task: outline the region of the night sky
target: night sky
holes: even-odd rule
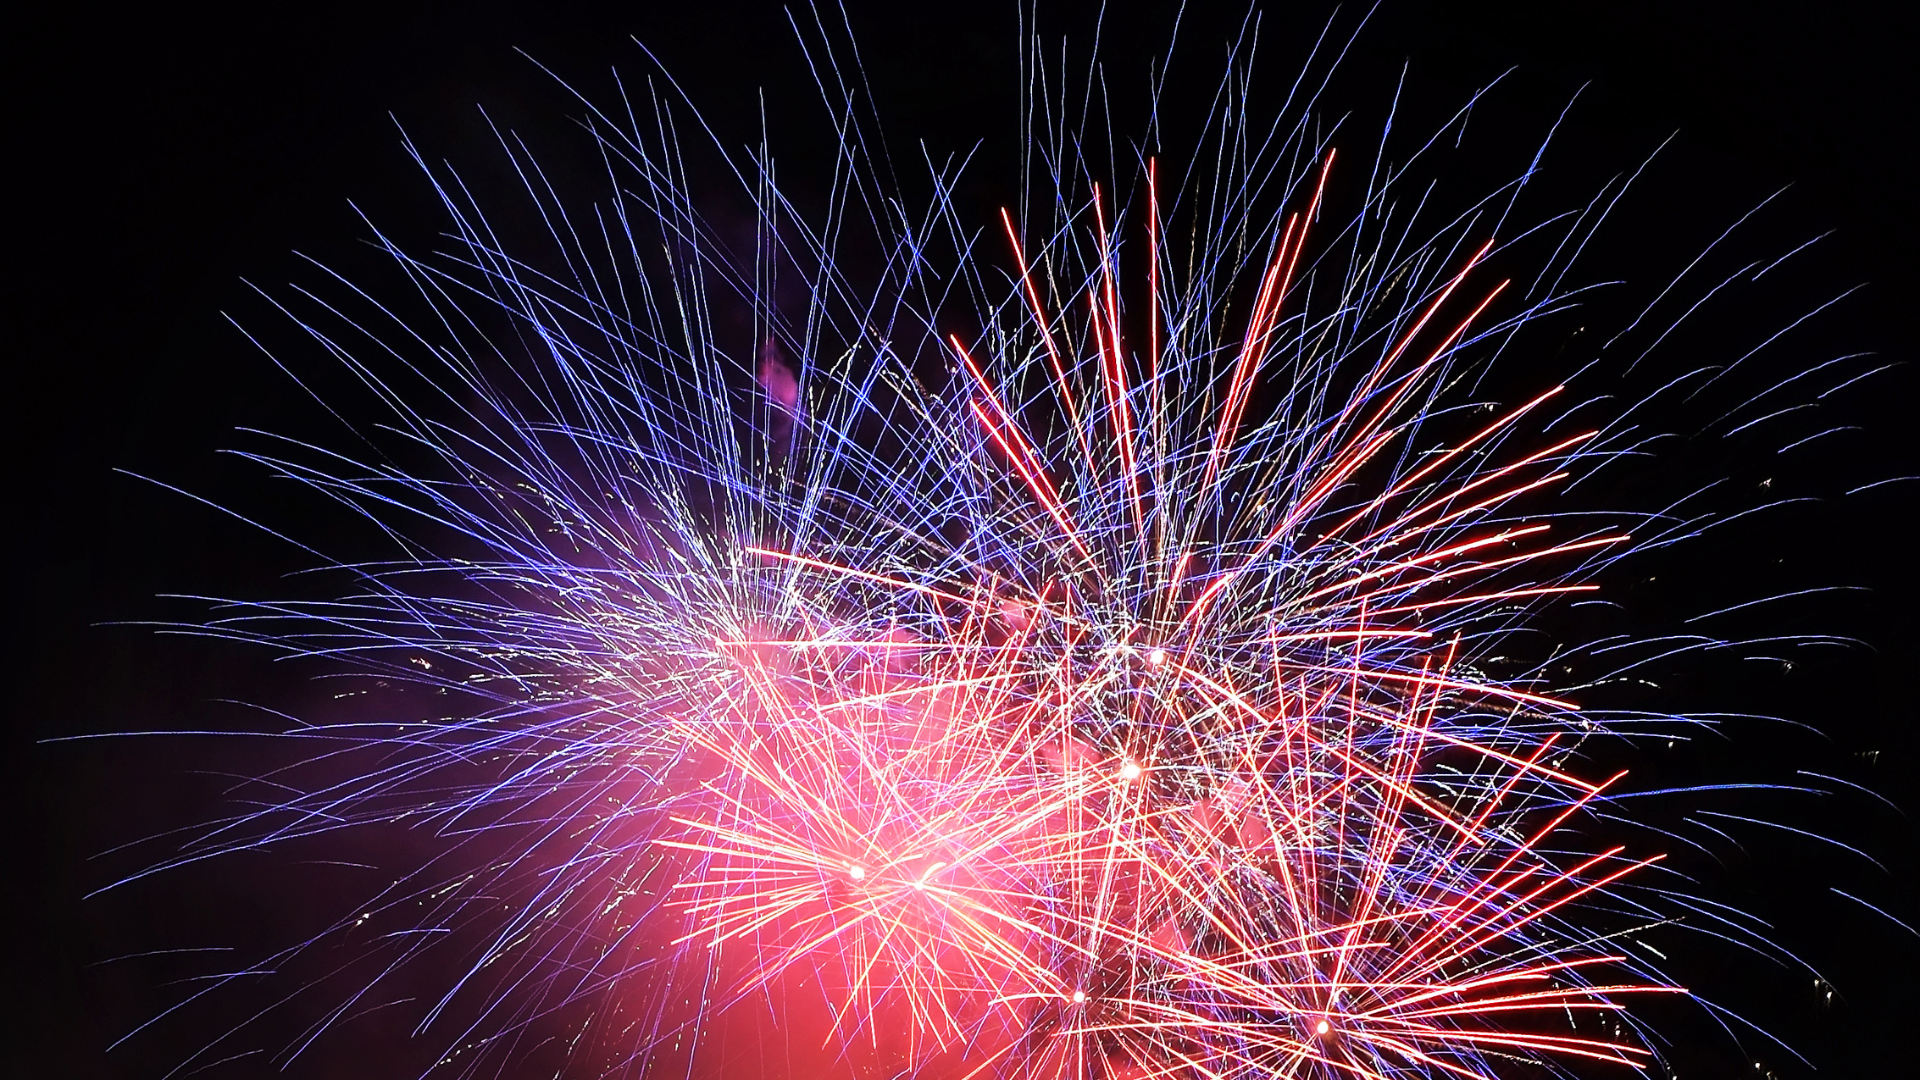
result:
[[[98,852],[215,814],[221,773],[255,767],[231,739],[45,741],[137,729],[241,730],[260,721],[224,698],[297,710],[323,700],[305,671],[242,648],[109,623],[193,616],[160,593],[274,596],[304,557],[216,511],[113,470],[137,472],[328,538],[341,523],[259,485],[257,471],[216,451],[236,444],[235,427],[299,431],[312,405],[221,317],[271,321],[245,281],[273,289],[303,273],[294,251],[349,265],[367,258],[355,206],[405,240],[428,243],[437,223],[395,121],[433,157],[491,161],[486,121],[527,132],[559,173],[592,169],[568,123],[579,110],[516,47],[594,95],[646,70],[639,35],[736,145],[753,137],[762,85],[776,152],[803,172],[819,129],[818,103],[778,4],[265,4],[243,16],[161,7],[16,15],[12,42],[12,303],[7,354],[15,613],[8,795],[16,849],[8,965],[11,1074],[113,1078],[162,1075],[205,1031],[168,1025],[109,1054],[104,1047],[175,998],[186,969],[128,955],[217,937],[267,947],[326,903],[324,878],[272,873],[266,859],[80,900],[133,864]],[[1366,116],[1409,63],[1409,121],[1438,120],[1494,75],[1516,68],[1476,136],[1503,163],[1584,84],[1560,168],[1589,189],[1680,131],[1596,257],[1609,272],[1667,276],[1738,214],[1789,183],[1751,238],[1778,252],[1832,229],[1776,290],[1735,301],[1709,323],[1733,342],[1860,281],[1869,285],[1747,372],[1756,387],[1824,358],[1867,349],[1910,364],[1915,336],[1915,38],[1892,4],[1631,3],[1593,5],[1400,3],[1378,12],[1341,74],[1342,99]],[[1920,482],[1838,496],[1872,480],[1920,474],[1915,368],[1881,374],[1831,405],[1852,431],[1778,464],[1760,444],[1721,439],[1680,448],[1662,468],[1820,498],[1790,513],[1643,565],[1620,588],[1653,630],[1718,600],[1834,584],[1868,589],[1756,612],[1737,634],[1819,630],[1862,640],[1783,669],[1699,664],[1671,674],[1679,706],[1765,710],[1816,730],[1758,724],[1636,769],[1678,782],[1786,779],[1803,767],[1846,779],[1920,814],[1914,505]],[[1835,999],[1797,972],[1715,957],[1707,974],[1820,1071],[1768,1049],[1763,1065],[1776,1076],[1881,1077],[1911,1070],[1920,940],[1828,892],[1841,887],[1920,927],[1914,823],[1865,795],[1727,803],[1859,846],[1886,871],[1818,844],[1772,838],[1729,857],[1713,888],[1777,926],[1776,938],[1831,978]],[[948,154],[988,141],[960,203],[984,222],[999,204],[991,178],[1013,163],[1014,4],[961,4],[910,16],[862,2],[850,14],[890,138]],[[411,1077],[419,1068],[402,1026],[372,1024],[292,1069],[294,1076]],[[1172,25],[1169,12],[1144,5],[1109,11],[1106,47],[1115,85],[1133,85]],[[1262,38],[1268,80],[1282,82],[1326,17],[1321,4],[1273,5]],[[1201,4],[1187,15],[1189,93],[1211,92],[1210,50],[1239,20],[1237,5]],[[1681,1076],[1757,1075],[1722,1036],[1702,1027]],[[1094,8],[1050,3],[1043,29],[1084,35]],[[266,1075],[256,1058],[207,1076]]]

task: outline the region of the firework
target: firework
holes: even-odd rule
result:
[[[1233,109],[1211,116],[1199,147],[1262,146],[1211,174],[1144,147],[1125,170],[1097,170],[1036,75],[1035,197],[985,226],[960,219],[947,172],[917,219],[846,130],[846,170],[821,216],[791,204],[764,155],[732,161],[759,214],[752,258],[730,250],[697,210],[666,97],[589,113],[613,194],[587,208],[556,195],[522,147],[506,144],[545,227],[534,243],[508,244],[457,179],[428,166],[450,219],[451,252],[423,259],[382,241],[411,294],[286,311],[362,384],[367,412],[345,412],[367,453],[286,442],[250,456],[381,524],[395,554],[329,564],[347,586],[323,601],[243,602],[201,627],[439,696],[441,716],[300,726],[284,734],[326,748],[278,778],[264,806],[196,837],[168,864],[378,825],[432,838],[433,853],[325,932],[261,968],[352,937],[362,958],[347,991],[287,1056],[415,970],[446,972],[416,1021],[455,1071],[496,1071],[555,1037],[598,1069],[724,1071],[731,1039],[771,1005],[797,1035],[786,1069],[931,1076],[1500,1077],[1522,1062],[1564,1074],[1597,1063],[1644,1070],[1658,1054],[1628,1008],[1651,995],[1687,994],[1624,942],[1659,920],[1657,848],[1593,843],[1584,825],[1622,779],[1583,773],[1582,744],[1659,718],[1588,712],[1539,665],[1500,675],[1500,654],[1543,608],[1593,590],[1607,565],[1679,528],[1656,516],[1564,514],[1559,493],[1632,445],[1630,427],[1582,420],[1582,398],[1547,380],[1500,407],[1471,389],[1494,356],[1575,295],[1560,264],[1517,286],[1497,272],[1516,185],[1457,218],[1433,224],[1395,171],[1340,150],[1307,101],[1269,131]],[[1597,219],[1576,215],[1536,228],[1577,252]],[[830,81],[829,104],[851,112],[854,91]]]

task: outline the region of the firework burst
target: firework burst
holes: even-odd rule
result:
[[[1658,1049],[1627,1008],[1648,995],[1687,993],[1621,944],[1628,931],[1665,919],[1652,891],[1630,891],[1660,863],[1659,849],[1593,843],[1585,824],[1622,778],[1583,775],[1579,746],[1619,726],[1535,669],[1496,677],[1501,649],[1544,607],[1593,590],[1609,563],[1676,532],[1657,516],[1564,514],[1559,493],[1628,446],[1631,428],[1580,422],[1574,394],[1545,381],[1503,407],[1476,398],[1474,384],[1525,327],[1573,302],[1566,267],[1602,214],[1509,229],[1519,181],[1438,225],[1385,160],[1352,164],[1305,100],[1269,130],[1231,107],[1213,112],[1185,166],[1140,147],[1128,168],[1098,172],[1036,68],[1032,156],[1041,194],[983,226],[963,219],[946,169],[917,219],[880,181],[851,122],[824,216],[794,206],[762,153],[732,162],[759,214],[754,256],[733,253],[697,211],[667,97],[589,119],[615,193],[585,214],[558,196],[520,145],[504,143],[544,224],[532,244],[508,244],[456,178],[426,164],[450,218],[451,252],[422,259],[383,239],[412,296],[284,310],[359,381],[380,417],[355,455],[288,441],[249,456],[379,522],[398,556],[329,564],[354,584],[321,602],[243,603],[201,627],[445,695],[447,716],[303,726],[285,734],[327,746],[255,810],[193,839],[166,865],[380,823],[433,837],[436,851],[325,933],[261,967],[359,931],[369,970],[309,1036],[382,994],[383,979],[426,966],[451,973],[417,1020],[468,1073],[502,1068],[553,1025],[595,1067],[722,1069],[729,1019],[776,1002],[825,1068],[959,1076],[1403,1078],[1648,1068]],[[1554,253],[1528,286],[1503,278],[1504,232],[1555,237]],[[857,113],[854,90],[828,80],[836,116]]]

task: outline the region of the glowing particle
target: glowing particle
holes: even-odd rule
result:
[[[1140,765],[1132,761],[1128,761],[1123,763],[1118,773],[1118,778],[1123,781],[1131,781],[1141,776],[1143,771]]]
[[[1076,1004],[1083,1004],[1086,1000],[1086,996],[1085,991],[1077,990],[1071,995],[1072,1001]]]
[[[1167,654],[1164,648],[1159,647],[1155,647],[1149,651],[1147,658],[1150,665],[1157,666],[1164,664],[1167,658]]]
[[[1316,1024],[1315,1029],[1316,1033],[1323,1036],[1329,1033],[1330,1029],[1330,1023],[1326,1020],[1322,1019]]]
[[[854,864],[849,867],[848,873],[850,878],[855,881],[859,881],[864,879],[866,875],[866,871],[864,867],[858,864]]]

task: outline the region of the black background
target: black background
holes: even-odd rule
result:
[[[274,287],[295,273],[294,249],[335,258],[367,234],[346,200],[406,233],[432,209],[400,147],[395,118],[437,155],[482,157],[491,138],[474,104],[504,125],[551,131],[575,111],[514,47],[595,91],[609,66],[645,69],[629,35],[641,35],[721,128],[750,138],[761,84],[776,132],[815,101],[779,6],[707,0],[691,4],[286,4],[245,11],[68,9],[15,25],[8,129],[10,317],[5,331],[9,534],[15,541],[8,815],[14,834],[8,1023],[20,1029],[0,1050],[15,1075],[157,1076],[180,1044],[164,1036],[106,1055],[103,1047],[162,1000],[153,969],[99,963],[153,941],[164,948],[213,911],[230,920],[246,903],[162,886],[129,901],[80,901],[111,874],[92,854],[204,810],[205,788],[187,776],[201,751],[136,742],[46,744],[42,740],[103,731],[241,724],[211,699],[292,700],[296,678],[244,650],[99,624],[173,613],[154,594],[203,591],[266,596],[300,559],[215,512],[111,471],[123,467],[218,498],[246,498],[249,473],[215,456],[241,424],[271,429],[303,407],[296,390],[220,319],[222,310],[253,310],[242,277]],[[1892,4],[1592,3],[1588,5],[1405,3],[1382,8],[1349,61],[1350,81],[1385,86],[1408,60],[1418,89],[1452,103],[1511,66],[1510,96],[1549,113],[1584,84],[1579,136],[1594,157],[1630,163],[1675,129],[1672,219],[1654,209],[1616,228],[1682,247],[1701,237],[1700,206],[1728,216],[1791,181],[1775,224],[1783,246],[1833,227],[1816,264],[1831,283],[1871,282],[1821,329],[1835,351],[1858,346],[1908,360],[1913,346],[1915,39]],[[1797,975],[1762,975],[1760,1014],[1830,1077],[1907,1075],[1920,950],[1890,924],[1833,900],[1821,886],[1837,882],[1914,923],[1914,832],[1906,820],[1858,799],[1816,822],[1868,849],[1890,872],[1862,876],[1811,854],[1760,850],[1732,872],[1789,945],[1829,974],[1841,996],[1831,1007]],[[1910,516],[1915,483],[1828,508],[1773,538],[1824,584],[1868,584],[1871,598],[1822,612],[1823,626],[1871,645],[1809,672],[1778,700],[1828,735],[1818,748],[1765,740],[1728,753],[1732,766],[1766,774],[1804,753],[1914,809],[1916,601]],[[954,150],[1012,137],[1013,5],[988,2],[905,15],[890,5],[854,5],[851,18],[891,136]],[[1919,474],[1911,368],[1885,374],[1847,407],[1865,431],[1816,464],[1872,478]],[[1321,5],[1274,5],[1265,21],[1270,78],[1297,60],[1326,15]],[[1160,47],[1171,21],[1168,8],[1110,9],[1107,37],[1117,68]],[[1239,9],[1210,3],[1189,12],[1188,41],[1225,37]],[[1052,22],[1083,36],[1093,8],[1051,4]],[[1765,1067],[1784,1077],[1811,1073],[1771,1050]],[[1755,1075],[1728,1054],[1703,1075]]]

